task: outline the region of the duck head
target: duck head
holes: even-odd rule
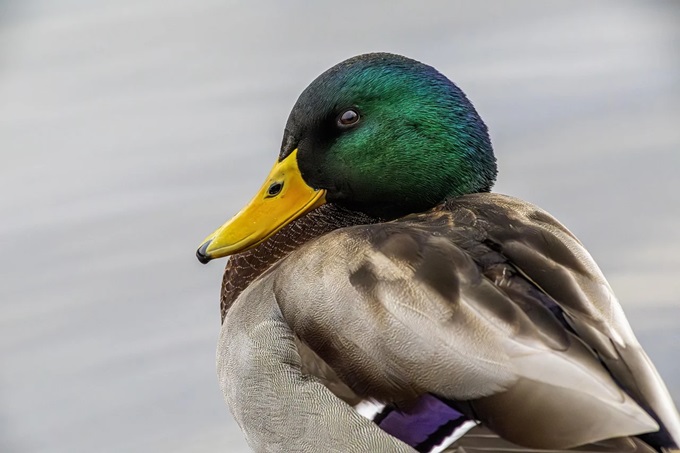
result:
[[[288,118],[278,159],[262,187],[252,201],[233,218],[205,239],[196,254],[201,262],[244,251],[261,243],[292,221],[325,203],[332,203],[385,220],[427,210],[447,199],[469,193],[490,191],[496,177],[496,163],[486,126],[464,93],[453,83],[432,67],[401,56],[383,53],[374,53],[353,57],[324,72],[302,92]]]

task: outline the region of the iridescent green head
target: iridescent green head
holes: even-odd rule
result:
[[[458,87],[432,67],[401,56],[383,53],[374,53],[355,57],[338,64],[322,74],[301,94],[288,119],[279,160],[283,159],[297,149],[297,159],[302,177],[310,187],[326,190],[326,200],[379,217],[390,218],[426,210],[446,199],[469,193],[490,191],[496,176],[496,163],[486,126],[466,96]]]

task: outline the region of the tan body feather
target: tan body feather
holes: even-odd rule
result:
[[[529,204],[497,193],[462,196],[431,211],[387,223],[350,226],[362,221],[353,218],[340,227],[318,227],[315,240],[301,228],[295,245],[276,256],[277,263],[249,264],[248,255],[234,257],[226,275],[225,320],[218,352],[220,378],[229,406],[257,451],[410,451],[407,447],[359,416],[334,394],[352,404],[358,397],[403,403],[427,391],[463,403],[492,432],[476,429],[457,443],[458,451],[472,452],[493,444],[493,451],[518,451],[513,444],[556,451],[590,443],[583,451],[648,451],[642,443],[628,437],[658,430],[658,424],[646,411],[651,409],[672,436],[680,439],[680,421],[666,388],[636,340],[613,293],[591,257],[574,236],[548,214]],[[271,239],[268,247],[285,249],[279,245],[299,224]]]

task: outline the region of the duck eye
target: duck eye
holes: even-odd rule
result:
[[[353,109],[348,109],[341,114],[338,119],[338,124],[343,127],[355,125],[359,121],[360,117],[359,113]]]
[[[269,187],[267,193],[269,197],[271,197],[275,196],[280,193],[283,187],[283,183],[279,182],[273,182]]]

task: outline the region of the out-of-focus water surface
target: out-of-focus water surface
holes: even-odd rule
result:
[[[5,0],[0,11],[0,452],[247,452],[246,444],[223,402],[215,377],[214,352],[219,326],[218,293],[223,263],[201,266],[193,256],[199,241],[241,207],[261,182],[275,158],[287,113],[302,89],[325,68],[358,53],[380,50],[404,54],[434,65],[462,86],[488,123],[500,163],[499,190],[536,202],[566,223],[585,243],[610,279],[639,336],[676,398],[680,399],[680,16],[675,2],[582,1],[404,2],[243,2],[219,0],[121,0],[114,2],[83,0]]]

